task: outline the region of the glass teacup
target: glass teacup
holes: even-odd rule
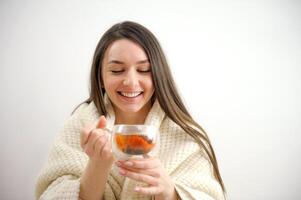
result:
[[[125,125],[122,124],[118,125],[114,125],[112,131],[110,131],[112,135],[112,149],[114,156],[118,159],[128,159],[132,157],[141,157],[150,156],[154,150],[154,149],[158,148],[159,138],[158,130],[154,126],[150,125]]]

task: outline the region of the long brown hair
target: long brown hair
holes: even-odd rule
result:
[[[154,98],[157,98],[161,107],[169,118],[177,124],[198,143],[200,147],[204,149],[212,164],[214,172],[214,175],[220,184],[224,192],[225,192],[224,184],[220,174],[215,154],[207,134],[204,130],[192,117],[186,108],[177,90],[165,56],[159,43],[155,36],[145,27],[137,23],[129,21],[125,21],[114,25],[104,33],[97,46],[94,54],[90,78],[91,85],[90,86],[90,97],[83,103],[89,103],[93,101],[97,108],[98,112],[102,115],[106,115],[107,113],[104,102],[104,95],[105,91],[102,85],[102,76],[101,71],[103,58],[106,50],[111,43],[119,39],[128,39],[138,44],[143,48],[147,55],[150,63],[152,76],[155,89]]]

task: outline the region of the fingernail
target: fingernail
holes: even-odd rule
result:
[[[135,187],[134,190],[134,191],[138,192],[140,190],[139,187]]]

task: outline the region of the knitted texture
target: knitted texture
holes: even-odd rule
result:
[[[173,180],[177,191],[181,199],[214,200],[224,199],[221,187],[213,175],[212,166],[204,152],[200,148],[198,144],[176,124],[166,117],[158,102],[155,102],[144,123],[156,126],[160,133],[160,144],[156,151],[152,156],[158,157],[165,169]],[[60,132],[51,148],[48,159],[41,171],[37,179],[36,190],[36,199],[79,200],[80,181],[79,181],[88,161],[88,157],[83,151],[80,146],[80,130],[85,126],[91,124],[96,123],[100,117],[93,102],[81,105],[65,124],[63,128]],[[104,195],[104,200],[143,200],[152,199],[152,196],[144,196],[134,192],[134,186],[142,184],[119,175],[117,168],[113,165],[106,184]],[[108,111],[106,128],[110,129],[114,126],[115,118],[114,111],[108,98],[106,98],[106,107]]]

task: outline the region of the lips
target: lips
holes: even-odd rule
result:
[[[130,98],[134,98],[137,97],[143,93],[142,91],[128,92],[126,92],[118,91],[118,94],[124,97]]]

